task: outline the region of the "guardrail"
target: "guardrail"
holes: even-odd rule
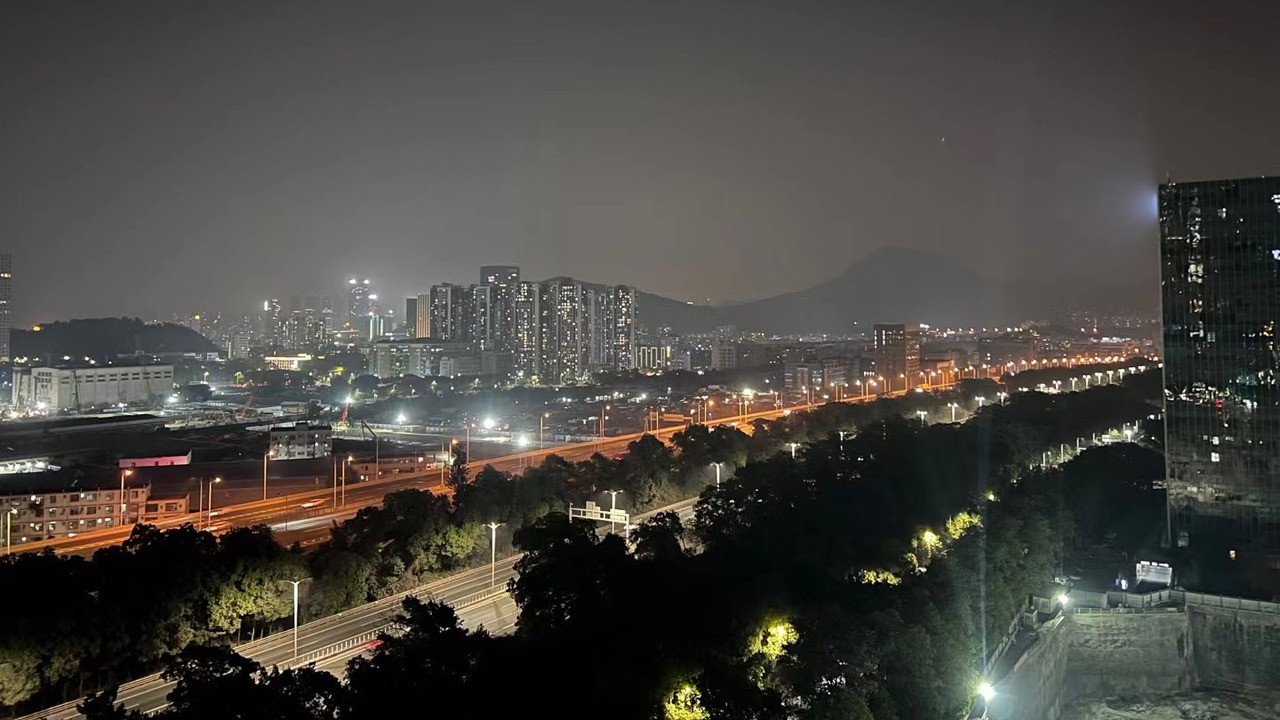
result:
[[[353,648],[372,642],[384,633],[391,634],[397,629],[397,624],[393,622],[297,657],[280,664],[284,667],[291,668],[303,667]],[[497,598],[508,593],[504,585],[470,594],[452,602],[447,603],[456,610]],[[436,600],[436,596],[428,595],[428,599]]]

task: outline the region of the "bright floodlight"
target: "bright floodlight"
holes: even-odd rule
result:
[[[491,418],[485,418],[483,422],[483,428],[486,430],[492,430],[495,426],[495,421]]]
[[[1056,599],[1057,603],[1065,607],[1069,604],[1069,596],[1064,592],[1057,594]]]
[[[994,689],[989,682],[983,681],[978,687],[978,694],[982,697],[985,702],[989,702],[994,697],[995,693]]]
[[[350,405],[353,401],[353,397],[351,395],[347,395],[344,401],[344,404]]]
[[[406,416],[402,413],[397,415],[396,420],[398,424],[403,424],[406,420]]]
[[[517,443],[519,447],[526,447],[530,445],[530,440],[528,436],[522,435],[517,438]]]

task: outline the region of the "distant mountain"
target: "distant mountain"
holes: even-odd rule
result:
[[[678,332],[706,331],[721,325],[732,325],[742,330],[781,334],[814,333],[850,334],[873,323],[914,322],[945,326],[1000,324],[1057,316],[1079,308],[1152,312],[1155,290],[1141,287],[1105,287],[1089,281],[1064,280],[1056,284],[989,278],[964,263],[940,253],[899,247],[882,248],[859,260],[841,274],[808,289],[741,304],[714,307],[694,305],[643,292],[638,299],[638,311],[643,323],[651,329],[669,325]]]
[[[14,330],[12,334],[12,353],[14,357],[28,357],[56,363],[66,356],[77,359],[88,357],[96,360],[134,354],[139,349],[148,354],[199,353],[215,352],[218,348],[208,339],[185,326],[171,323],[147,324],[138,319],[122,318],[101,318],[97,319],[78,319],[39,325],[39,330]]]

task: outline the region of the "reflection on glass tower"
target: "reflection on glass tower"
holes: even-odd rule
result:
[[[1168,184],[1160,187],[1161,263],[1166,405],[1166,445],[1171,539],[1183,546],[1203,541],[1272,549],[1280,547],[1280,349],[1275,341],[1280,317],[1280,178],[1247,179]]]

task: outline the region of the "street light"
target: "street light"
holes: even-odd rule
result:
[[[4,513],[5,517],[5,551],[6,555],[9,555],[11,551],[12,516],[19,514],[17,508],[12,507]]]
[[[921,410],[917,410],[916,413],[919,417],[923,428],[926,424],[925,422],[925,418],[928,414],[927,411]]]
[[[293,657],[295,660],[298,656],[299,613],[299,584],[310,578],[305,578],[300,580],[283,580],[292,585],[293,613]]]
[[[541,450],[545,448],[544,437],[544,420],[550,416],[550,412],[543,412],[539,418],[539,449]]]
[[[611,533],[615,531],[615,524],[611,517],[616,510],[616,497],[622,491],[608,490],[607,493],[611,495],[611,507],[610,514],[611,512],[610,531]]]
[[[269,449],[263,456],[263,500],[266,501],[268,497],[268,461],[275,454],[273,449]]]
[[[122,469],[120,479],[120,493],[119,497],[120,503],[118,527],[123,527],[125,523],[125,519],[127,507],[125,482],[125,478],[133,474],[133,469]]]
[[[716,486],[719,487],[721,480],[721,462],[712,462],[711,464],[715,469],[716,482]]]
[[[786,444],[790,446],[791,454],[792,459],[794,459],[796,455],[796,450],[799,444],[795,442],[791,442]]]
[[[503,523],[491,522],[485,525],[491,530],[491,588],[496,585],[496,529]]]
[[[211,525],[211,521],[213,504],[212,485],[223,481],[221,477],[216,477],[208,481],[208,496],[209,500],[208,505],[208,513],[205,525],[206,529]]]
[[[958,406],[958,403],[953,402],[946,404],[951,410],[951,422],[954,423],[956,422],[956,414]]]

